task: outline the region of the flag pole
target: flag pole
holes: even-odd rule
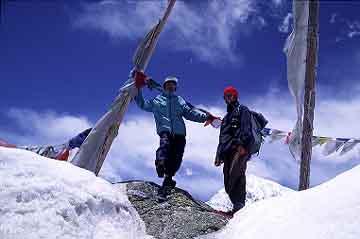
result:
[[[309,0],[309,14],[308,35],[307,42],[308,40],[308,45],[306,61],[306,72],[304,102],[304,107],[303,128],[301,141],[302,147],[301,156],[300,173],[299,190],[305,190],[309,188],[310,184],[310,168],[312,153],[313,122],[314,118],[315,98],[315,92],[316,70],[317,64],[318,42],[318,32],[319,4],[319,0]]]

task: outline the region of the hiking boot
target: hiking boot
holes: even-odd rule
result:
[[[165,169],[164,162],[163,160],[155,160],[156,172],[157,170],[158,177],[163,178],[165,173]]]
[[[173,177],[165,176],[165,178],[162,185],[163,187],[166,186],[172,189],[175,188],[176,184],[176,181],[171,178]]]
[[[233,212],[231,211],[224,211],[214,210],[214,214],[215,213],[224,217],[228,219],[232,219],[233,217]]]
[[[238,211],[241,209],[245,206],[245,204],[238,202],[240,203],[235,203],[233,206],[233,208],[231,212],[233,215]]]
[[[171,194],[172,188],[169,186],[162,186],[158,189],[158,193],[157,198],[158,202],[163,202],[167,200],[168,199],[167,197]]]
[[[165,178],[163,182],[161,187],[158,190],[158,197],[159,201],[164,201],[166,200],[168,195],[170,195],[172,191],[175,187],[176,185],[176,181],[171,178],[173,177],[165,176]]]

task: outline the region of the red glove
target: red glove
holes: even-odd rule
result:
[[[136,71],[135,74],[135,86],[139,89],[143,87],[147,84],[148,77],[142,72],[140,71]]]

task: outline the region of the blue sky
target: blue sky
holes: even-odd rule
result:
[[[140,40],[157,20],[164,9],[164,1],[121,1],[9,1],[3,6],[0,30],[0,137],[19,144],[35,144],[56,143],[92,124],[105,112],[132,68],[132,56]],[[277,0],[270,1],[250,0],[179,1],[175,7],[169,23],[160,38],[158,47],[147,70],[148,75],[161,82],[168,74],[180,77],[179,93],[194,104],[205,106],[223,115],[222,91],[225,86],[232,85],[239,89],[242,102],[266,114],[272,127],[289,130],[295,122],[295,107],[287,87],[285,57],[282,51],[285,40],[291,29],[291,1]],[[320,2],[320,40],[315,133],[341,137],[360,137],[360,129],[355,120],[359,116],[360,70],[360,3],[348,1]],[[133,158],[127,168],[117,162],[123,157],[124,139],[119,139],[113,148],[111,159],[106,167],[114,177],[119,174],[122,179],[137,178],[143,175],[148,179],[154,179],[153,159],[157,141],[151,115],[141,112],[133,103],[126,116],[124,128],[119,133],[134,144],[126,146],[132,152],[126,157]],[[212,157],[209,153],[199,164],[196,160],[206,147],[212,152],[216,146],[217,131],[190,124],[195,133],[190,133],[184,167],[179,177],[180,184],[204,199],[221,187],[221,170],[212,168]],[[286,171],[296,172],[294,163],[277,164],[269,159],[255,160],[250,166],[251,172],[295,188],[297,176],[289,176]],[[314,184],[322,182],[357,164],[358,154],[344,158],[334,157],[325,161],[314,161],[315,169]],[[276,148],[282,155],[270,156],[289,158],[287,147],[281,144],[272,144],[264,150],[264,159]],[[209,179],[204,175],[210,175],[216,183],[210,192],[201,191],[194,182]],[[149,137],[136,137],[137,129],[148,133]],[[204,139],[205,135],[212,138],[209,142]],[[144,92],[149,97],[155,93]]]

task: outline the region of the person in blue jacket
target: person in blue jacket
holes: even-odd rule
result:
[[[195,109],[192,105],[188,103],[180,96],[176,94],[178,79],[175,77],[167,77],[163,84],[163,92],[150,100],[145,100],[141,89],[149,78],[141,72],[137,72],[135,79],[136,85],[138,89],[138,95],[134,98],[137,104],[142,110],[153,113],[156,125],[157,133],[160,137],[160,145],[156,152],[156,157],[155,164],[158,177],[165,178],[159,192],[160,196],[166,196],[175,186],[177,182],[172,179],[180,168],[186,143],[186,129],[183,117],[184,118],[191,121],[202,123],[208,121],[212,121],[215,117],[208,113]]]

